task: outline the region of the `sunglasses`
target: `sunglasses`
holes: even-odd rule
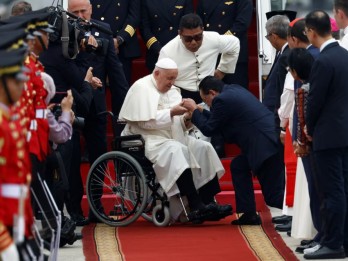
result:
[[[195,40],[197,42],[202,40],[203,38],[203,33],[199,33],[201,34],[192,35],[194,36],[181,35],[182,39],[186,42],[189,43],[193,41],[191,40]]]

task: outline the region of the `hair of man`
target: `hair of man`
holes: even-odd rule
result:
[[[191,13],[183,16],[182,17],[179,24],[179,30],[181,31],[184,29],[194,29],[199,27],[203,29],[203,23],[201,17],[193,13]]]
[[[284,15],[274,15],[276,16],[272,16],[266,23],[266,28],[267,34],[268,34],[272,33],[277,35],[282,39],[287,39],[288,31],[289,24],[290,22],[288,17]]]
[[[207,76],[200,82],[199,86],[199,90],[204,94],[208,94],[210,90],[213,90],[219,93],[221,93],[222,89],[225,84],[224,82],[218,79],[213,76]]]
[[[307,29],[311,29],[315,31],[320,37],[327,37],[327,36],[332,34],[331,29],[331,24],[329,15],[325,12],[320,10],[315,10],[317,11],[313,11],[306,15],[305,20],[305,22]]]

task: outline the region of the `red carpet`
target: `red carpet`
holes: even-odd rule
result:
[[[141,219],[127,227],[113,228],[103,224],[92,224],[83,228],[83,250],[87,261],[102,260],[125,260],[130,261],[149,260],[153,261],[174,260],[206,261],[217,260],[268,260],[272,261],[279,260],[298,260],[292,252],[285,244],[278,233],[274,230],[274,226],[271,222],[271,214],[267,210],[260,213],[263,221],[263,226],[244,226],[238,227],[230,225],[231,220],[235,219],[236,215],[218,222],[207,222],[201,225],[183,224],[176,224],[166,228],[155,227],[153,224]]]

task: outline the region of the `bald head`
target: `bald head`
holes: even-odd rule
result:
[[[91,19],[92,11],[92,5],[91,5],[89,0],[68,0],[68,11],[79,17],[89,21]]]

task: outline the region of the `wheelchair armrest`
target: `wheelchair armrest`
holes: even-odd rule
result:
[[[115,150],[119,150],[123,148],[124,147],[136,146],[137,147],[144,147],[145,143],[145,141],[141,135],[139,134],[134,134],[136,135],[119,136],[114,138],[114,148]]]

